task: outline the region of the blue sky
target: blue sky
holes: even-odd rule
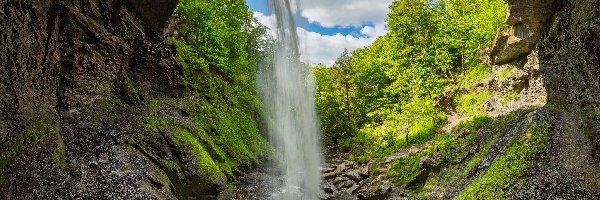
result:
[[[338,33],[345,35],[351,34],[356,35],[360,35],[360,28],[352,26],[350,27],[342,27],[340,26],[328,28],[324,27],[319,24],[315,22],[312,23],[308,21],[308,18],[300,16],[297,22],[298,26],[302,27],[309,31],[329,35],[334,35]],[[246,0],[247,4],[255,11],[268,15],[272,14],[269,9],[267,0]]]
[[[300,0],[301,6],[297,19],[298,31],[301,44],[302,59],[307,62],[331,65],[340,53],[345,49],[351,50],[370,45],[377,37],[387,33],[386,19],[392,0]],[[254,10],[256,18],[262,23],[270,27],[274,19],[269,9],[267,0],[246,0],[248,5]]]

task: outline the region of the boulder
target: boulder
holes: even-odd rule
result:
[[[561,1],[549,0],[533,0],[529,1],[515,0],[508,0],[509,7],[506,21],[511,27],[499,33],[495,41],[490,55],[490,59],[493,64],[502,64],[510,62],[516,59],[529,54],[534,48],[543,33],[543,26],[553,13],[558,7],[556,3]]]
[[[353,185],[349,188],[345,191],[351,194],[356,194],[360,186],[359,184],[355,184]]]
[[[338,176],[337,174],[333,172],[328,172],[330,173],[326,173],[322,175],[323,179],[327,180],[332,179]]]
[[[168,21],[179,2],[179,0],[128,0],[128,2],[132,8],[140,17],[147,28],[152,31],[157,32],[163,31]]]

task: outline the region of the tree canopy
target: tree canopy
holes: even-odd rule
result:
[[[371,46],[355,50],[351,55],[345,51],[332,67],[320,66],[314,69],[318,84],[317,103],[322,120],[324,134],[330,141],[356,145],[368,141],[375,141],[382,151],[411,142],[422,142],[430,138],[432,134],[445,120],[445,114],[436,106],[436,101],[445,89],[457,84],[464,77],[466,72],[483,64],[481,50],[490,46],[496,33],[503,25],[506,7],[502,0],[397,0],[391,5],[388,23],[390,32],[376,40]]]

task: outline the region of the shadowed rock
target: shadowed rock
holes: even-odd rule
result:
[[[140,16],[145,26],[146,27],[155,32],[159,32],[164,29],[168,20],[178,4],[179,0],[128,0],[128,2],[132,7],[135,12]]]

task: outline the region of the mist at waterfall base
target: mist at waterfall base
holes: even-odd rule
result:
[[[268,131],[270,141],[276,148],[281,159],[280,168],[283,179],[281,183],[272,183],[276,192],[270,195],[272,199],[283,199],[287,200],[302,199],[318,199],[321,192],[321,161],[320,130],[314,100],[315,84],[309,68],[299,61],[299,42],[294,19],[294,10],[299,9],[299,4],[294,0],[269,0],[269,5],[276,18],[274,29],[276,41],[271,57],[267,58],[269,64],[264,65],[259,73],[259,82],[264,104],[269,115],[268,120]]]

